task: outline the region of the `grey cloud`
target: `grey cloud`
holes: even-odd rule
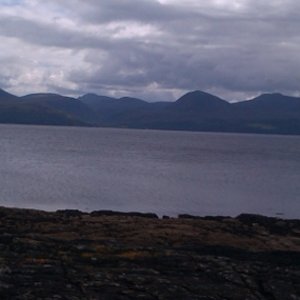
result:
[[[247,91],[281,89],[294,91],[298,90],[297,61],[299,55],[288,47],[281,46],[285,43],[292,44],[299,46],[298,28],[299,18],[289,22],[288,13],[293,13],[292,9],[288,9],[278,0],[277,5],[273,7],[265,3],[257,2],[257,6],[237,16],[227,14],[219,15],[198,13],[198,20],[195,13],[191,14],[189,18],[184,14],[179,22],[175,21],[170,23],[170,18],[167,18],[166,23],[161,22],[159,25],[165,30],[163,40],[158,46],[158,52],[156,41],[146,50],[147,45],[138,48],[130,47],[123,51],[127,54],[123,57],[113,49],[109,61],[110,65],[96,69],[94,73],[89,73],[91,81],[98,81],[102,84],[133,85],[139,86],[159,82],[162,87],[174,87],[188,90],[199,87],[209,89],[218,86],[223,89],[230,89],[235,91],[242,89]],[[295,71],[295,77],[289,76],[287,69]],[[138,57],[137,61],[130,61],[129,56]],[[140,20],[136,9],[131,16],[137,15],[136,19]],[[262,15],[261,10],[266,11],[266,16]],[[119,57],[117,62],[114,57]]]
[[[72,10],[72,14],[90,23],[100,23],[124,21],[138,21],[143,23],[160,21],[164,22],[168,20],[181,19],[184,13],[187,17],[191,15],[192,11],[181,7],[179,8],[174,5],[164,5],[155,0],[141,0],[137,1],[127,0],[101,0],[101,3],[97,0],[65,0],[62,5],[69,10]],[[60,1],[55,1],[61,5]]]
[[[162,4],[154,0],[117,0],[113,1],[79,0],[45,0],[52,8],[55,3],[57,12],[61,8],[65,18],[75,22],[77,30],[64,27],[54,22],[40,22],[18,17],[0,17],[0,36],[13,37],[49,51],[53,47],[81,51],[83,59],[71,69],[65,70],[65,79],[75,84],[79,91],[110,91],[115,94],[118,90],[156,98],[159,92],[164,97],[172,97],[174,91],[184,91],[196,89],[223,91],[227,94],[253,94],[266,91],[281,91],[291,94],[300,93],[300,40],[298,32],[300,20],[300,2],[291,0],[260,1],[256,0],[241,1],[244,5],[239,9],[233,9],[230,5],[214,6],[207,1],[197,1],[195,6],[179,4]],[[143,30],[142,25],[152,24],[151,30],[140,36],[134,34],[125,37],[121,31],[129,26]],[[61,86],[49,85],[49,89],[63,90]],[[81,30],[87,26],[93,26],[94,31]],[[116,26],[110,27],[113,22]]]
[[[156,82],[163,88],[178,88],[184,90],[189,90],[198,88],[207,89],[217,87],[234,91],[261,91],[284,90],[297,91],[299,87],[299,70],[300,64],[296,60],[298,54],[288,49],[281,49],[277,47],[257,46],[251,50],[246,47],[233,46],[231,47],[190,49],[175,51],[167,45],[156,48],[150,47],[146,49],[146,45],[133,46],[129,44],[122,51],[114,49],[110,52],[105,65],[97,67],[97,52],[91,52],[88,59],[93,67],[88,73],[79,70],[70,74],[71,80],[102,85],[140,87],[149,85]]]
[[[17,38],[31,44],[51,47],[74,48],[97,48],[106,47],[109,42],[103,39],[97,38],[68,29],[61,28],[52,23],[40,23],[19,17],[10,17],[0,16],[0,36],[12,37]]]

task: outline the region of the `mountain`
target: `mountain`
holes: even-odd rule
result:
[[[104,96],[99,96],[95,94],[87,94],[83,96],[78,98],[78,100],[85,104],[95,111],[101,112],[114,111],[123,111],[135,109],[143,107],[148,107],[149,103],[143,100],[135,98],[125,97],[118,99],[110,97]]]
[[[0,123],[30,124],[53,125],[66,125],[87,126],[88,124],[82,116],[84,112],[80,111],[81,107],[73,108],[73,102],[68,109],[67,101],[59,101],[66,97],[52,94],[38,94],[21,97],[17,97],[2,90],[0,90]]]
[[[224,100],[217,97],[201,91],[194,91],[186,94],[179,98],[176,102],[170,103],[166,103],[162,106],[161,103],[157,103],[156,110],[153,110],[152,113],[145,114],[142,119],[140,125],[144,128],[166,129],[175,130],[192,130],[207,131],[216,130],[220,127],[218,123],[220,118],[222,119],[226,117],[230,114],[230,104]]]
[[[96,115],[93,110],[92,110],[87,106],[77,99],[63,96],[56,94],[39,93],[41,94],[32,94],[24,96],[20,98],[22,102],[33,105],[37,105],[44,108],[49,109],[60,112],[60,113],[64,114],[70,118],[76,119],[88,123],[92,123],[96,122]]]
[[[253,99],[232,104],[232,106],[235,111],[236,117],[244,127],[244,131],[249,132],[273,133],[282,134],[300,134],[300,98],[287,96],[277,93],[271,94],[263,94]]]
[[[200,91],[193,91],[184,95],[175,102],[167,106],[163,109],[151,115],[145,116],[140,127],[146,128],[203,131],[226,132],[236,132],[284,134],[300,134],[300,98],[286,96],[279,94],[264,94],[251,100],[232,104],[216,96]]]
[[[147,111],[153,105],[143,100],[135,98],[125,97],[118,99],[104,96],[100,96],[93,94],[87,94],[77,99],[94,111],[97,115],[98,119],[97,124],[104,126],[128,126],[128,119],[133,118]]]
[[[272,94],[263,94],[251,100],[234,103],[233,106],[238,110],[241,115],[248,114],[248,117],[251,116],[266,118],[288,118],[299,117],[300,107],[300,98],[292,97],[283,95],[279,93]]]
[[[222,111],[222,112],[230,108],[230,104],[224,100],[220,98],[204,92],[200,91],[194,91],[186,94],[181,97],[175,102],[171,106],[171,110],[177,110],[183,112],[211,113],[215,113],[218,111]]]
[[[270,133],[275,134],[300,134],[300,98],[287,96],[278,93],[261,95],[253,99],[236,103],[230,103],[216,96],[200,91],[193,91],[184,95],[174,102],[160,102],[150,103],[140,99],[128,97],[115,98],[93,94],[87,94],[77,99],[56,94],[33,94],[21,97],[14,96],[0,89],[0,123],[44,124],[113,127],[160,129],[171,130],[180,130],[226,132]]]
[[[103,108],[101,107],[109,106],[110,108],[111,104],[117,99],[110,97],[104,96],[100,96],[95,94],[89,93],[78,98],[79,102],[80,101],[92,109],[96,111],[99,109]]]
[[[1,89],[0,90],[0,103],[6,102],[9,101],[14,101],[18,99],[18,97],[7,92]]]
[[[30,124],[43,125],[82,126],[88,126],[85,122],[79,120],[55,110],[45,107],[37,105],[26,104],[18,103],[12,104],[4,104],[0,105],[0,123],[19,124]]]

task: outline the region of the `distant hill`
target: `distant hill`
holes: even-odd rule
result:
[[[51,125],[82,126],[88,126],[85,122],[79,120],[53,109],[42,106],[28,104],[16,103],[14,104],[10,104],[0,105],[0,123],[21,124]]]
[[[249,116],[253,117],[272,118],[286,118],[299,117],[300,107],[300,98],[291,97],[287,96],[277,93],[273,94],[263,94],[258,97],[251,100],[240,102],[233,104],[234,107],[238,109],[239,113]]]
[[[32,105],[38,105],[50,109],[58,111],[64,114],[70,118],[76,119],[84,122],[94,124],[97,120],[96,115],[93,110],[92,110],[87,106],[77,99],[63,96],[55,94],[32,94],[20,98],[22,101]]]
[[[49,94],[38,94],[19,97],[9,94],[2,90],[0,92],[0,123],[32,124],[53,125],[70,125],[85,126],[89,125],[86,116],[85,106],[75,99],[59,96],[61,95]]]
[[[228,102],[210,94],[200,91],[194,91],[188,93],[184,95],[171,105],[170,108],[174,111],[176,110],[182,112],[195,112],[205,114],[210,113],[215,114],[221,111],[222,113],[227,110],[231,106]]]
[[[1,89],[0,90],[0,104],[4,102],[17,100],[18,98],[18,97],[7,92]]]
[[[107,126],[112,126],[131,127],[130,124],[134,122],[135,118],[151,110],[154,105],[140,99],[125,97],[118,99],[104,96],[100,96],[93,94],[88,94],[78,98],[83,104],[85,104],[97,114],[98,118],[98,125]]]
[[[231,105],[235,111],[235,119],[237,119],[244,125],[247,132],[260,132],[267,133],[290,134],[300,134],[300,98],[287,96],[277,93],[272,94],[263,94],[251,100],[235,103]]]
[[[230,103],[216,96],[200,91],[193,91],[184,95],[174,102],[160,102],[150,103],[140,99],[125,97],[119,99],[95,94],[87,94],[76,99],[55,94],[33,94],[21,97],[14,96],[0,89],[0,123],[44,124],[90,126],[161,129],[174,130],[210,131],[221,132],[236,132],[286,134],[300,134],[300,98],[287,96],[280,94],[264,94],[251,100],[234,103]]]
[[[139,99],[127,97],[125,97],[118,99],[104,96],[100,96],[93,94],[88,94],[78,98],[78,100],[85,104],[89,107],[95,111],[99,113],[108,112],[106,113],[124,112],[130,110],[149,107],[148,106],[151,104],[147,102]]]
[[[174,102],[169,104],[161,114],[157,128],[182,130],[216,131],[220,126],[218,121],[226,119],[231,112],[231,105],[226,101],[220,98],[201,91],[193,91],[184,95]]]

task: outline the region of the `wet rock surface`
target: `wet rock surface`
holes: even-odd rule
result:
[[[167,218],[159,219],[151,214],[129,214],[100,211],[89,214],[74,210],[51,212],[17,209],[0,208],[0,299],[121,299],[193,299],[212,300],[216,299],[269,300],[300,299],[300,225],[298,220],[284,220],[252,215],[242,215],[236,218],[222,217],[197,218],[183,214],[180,218]]]

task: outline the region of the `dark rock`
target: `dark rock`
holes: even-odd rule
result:
[[[179,214],[178,217],[180,219],[202,219],[202,217],[198,216],[196,216],[188,214]]]
[[[192,219],[207,220],[218,221],[222,221],[226,219],[231,219],[231,217],[223,216],[206,216],[204,217],[198,216],[187,214],[179,214],[178,217],[180,219]]]
[[[253,225],[257,224],[266,228],[270,233],[284,235],[290,232],[292,228],[300,228],[300,224],[298,220],[286,220],[278,218],[272,217],[267,217],[259,215],[251,214],[240,214],[236,219],[245,224],[249,225]]]
[[[118,216],[137,217],[154,219],[158,219],[158,217],[156,214],[152,213],[148,213],[130,212],[122,212],[106,210],[101,210],[99,211],[92,211],[90,215],[95,217],[104,216]]]
[[[57,210],[56,213],[57,214],[61,216],[68,217],[66,218],[71,217],[81,217],[81,216],[86,213],[84,213],[78,210],[72,209],[68,209],[64,210]]]
[[[243,215],[236,218],[214,217],[204,218],[185,215],[181,219],[169,218],[157,219],[156,215],[148,214],[101,211],[89,214],[73,210],[67,210],[51,213],[29,210],[0,209],[3,216],[0,220],[0,299],[8,300],[55,299],[73,300],[98,299],[126,300],[135,299],[163,299],[258,300],[272,300],[299,299],[300,291],[300,239],[297,220],[285,220],[249,215]],[[266,227],[269,231],[267,236],[260,234]],[[277,228],[285,228],[285,235]]]
[[[227,219],[231,219],[231,217],[225,216],[206,216],[202,219],[206,220],[217,221],[223,221]]]
[[[280,220],[279,218],[269,217],[264,216],[255,214],[241,214],[235,218],[240,221],[249,225],[256,223],[261,225],[265,225],[272,224],[277,221]]]

